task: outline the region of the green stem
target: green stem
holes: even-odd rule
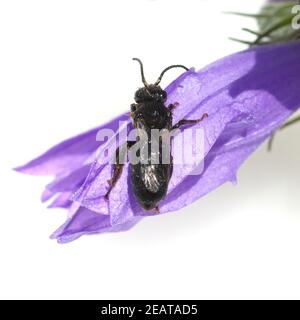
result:
[[[300,116],[297,117],[293,118],[295,119],[292,119],[284,124],[280,129],[281,130],[286,128],[300,121]]]
[[[245,17],[256,18],[272,18],[272,15],[266,14],[251,14],[236,12],[222,12],[225,14],[229,14],[241,16]]]

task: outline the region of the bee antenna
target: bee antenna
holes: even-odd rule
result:
[[[141,75],[142,81],[146,88],[147,86],[148,88],[148,84],[145,78],[144,73],[143,64],[140,59],[136,58],[131,59],[137,61],[140,65]]]
[[[173,68],[182,68],[186,70],[187,71],[190,69],[182,65],[172,65],[163,70],[159,77],[155,83],[154,85],[158,85],[161,81],[164,74],[169,70]]]

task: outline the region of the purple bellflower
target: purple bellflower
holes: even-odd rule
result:
[[[198,71],[191,69],[180,76],[167,87],[168,103],[178,102],[180,105],[173,111],[174,123],[183,118],[198,119],[206,112],[210,116],[195,126],[204,129],[204,168],[201,174],[195,175],[189,174],[196,169],[191,166],[187,169],[179,165],[175,166],[166,197],[160,203],[160,214],[178,210],[188,205],[228,181],[235,182],[238,169],[246,159],[288,119],[300,106],[300,41],[283,44],[259,46],[224,58]],[[131,185],[128,181],[128,163],[124,167],[123,174],[112,191],[108,201],[104,199],[112,169],[110,164],[102,164],[98,161],[99,149],[106,143],[95,140],[98,130],[105,128],[114,130],[117,136],[121,135],[120,128],[118,132],[119,121],[124,121],[125,125],[121,131],[130,129],[132,125],[128,114],[124,114],[107,123],[85,133],[62,142],[39,157],[16,169],[20,172],[35,175],[55,175],[54,181],[47,186],[42,196],[42,201],[53,199],[49,207],[61,207],[69,209],[68,220],[50,236],[62,244],[71,241],[85,234],[121,231],[129,229],[145,216],[155,216],[159,215],[142,210],[132,195]]]

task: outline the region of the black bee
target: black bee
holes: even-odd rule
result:
[[[166,107],[167,93],[159,85],[165,72],[173,68],[182,68],[188,70],[184,65],[172,65],[163,70],[158,79],[154,84],[148,84],[145,79],[142,61],[136,58],[132,58],[140,63],[141,75],[144,87],[138,89],[135,94],[135,102],[131,106],[131,115],[134,127],[137,131],[142,130],[146,137],[144,147],[146,158],[136,164],[130,164],[130,177],[133,192],[138,202],[143,209],[147,211],[155,209],[159,213],[158,203],[166,196],[170,179],[171,179],[173,166],[170,145],[166,145],[160,134],[154,141],[151,135],[151,130],[155,129],[166,132],[170,132],[185,125],[192,125],[201,122],[208,114],[204,114],[201,119],[191,120],[183,119],[173,125],[172,122],[172,111],[177,107],[178,103],[171,104]],[[107,200],[110,193],[120,177],[122,172],[123,166],[120,162],[121,153],[119,149],[116,152],[116,163],[113,168],[113,172],[112,177],[109,181],[109,188],[105,196]],[[127,142],[129,153],[132,152],[133,147],[136,142]],[[168,150],[168,164],[163,159],[163,150]],[[141,152],[142,148],[134,151],[138,157],[144,157]],[[153,145],[154,143],[157,147],[153,153]],[[137,141],[141,141],[138,136]]]

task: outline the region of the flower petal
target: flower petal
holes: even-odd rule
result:
[[[74,215],[67,220],[67,222],[51,235],[51,239],[56,239],[60,243],[66,243],[74,240],[84,234],[92,234],[102,232],[110,232],[125,231],[129,229],[135,225],[140,219],[138,216],[134,218],[121,225],[111,226],[109,216],[100,214],[92,211],[88,209],[81,207]]]
[[[55,199],[48,207],[49,208],[70,208],[70,207],[72,204],[72,199],[71,201],[72,196],[72,192],[63,192],[59,194]]]
[[[89,131],[67,140],[55,146],[37,158],[22,166],[15,168],[15,170],[23,173],[35,175],[56,175],[74,170],[81,166],[103,142],[96,141],[96,136],[98,131],[103,128],[108,128],[114,131],[118,130],[119,121],[129,121],[128,115],[124,114],[107,123]]]
[[[255,59],[255,65],[248,73],[234,81],[228,86],[218,92],[217,99],[213,98],[207,103],[213,104],[208,108],[208,113],[219,104],[219,114],[223,114],[225,108],[228,118],[233,114],[232,121],[222,121],[222,126],[226,123],[226,129],[222,131],[212,148],[205,158],[204,173],[198,176],[186,176],[183,181],[178,179],[172,180],[172,184],[169,189],[169,194],[161,204],[161,213],[180,209],[227,181],[234,179],[238,168],[256,148],[290,117],[292,113],[300,107],[300,92],[299,88],[300,82],[300,64],[298,60],[300,53],[300,42],[288,45],[263,47],[237,54],[244,59],[236,64],[237,55],[226,58],[207,68],[212,72],[221,68],[226,74],[232,74],[237,66],[246,66],[251,64],[251,60]],[[206,127],[218,127],[219,121],[209,117]],[[217,101],[230,101],[229,109]]]

